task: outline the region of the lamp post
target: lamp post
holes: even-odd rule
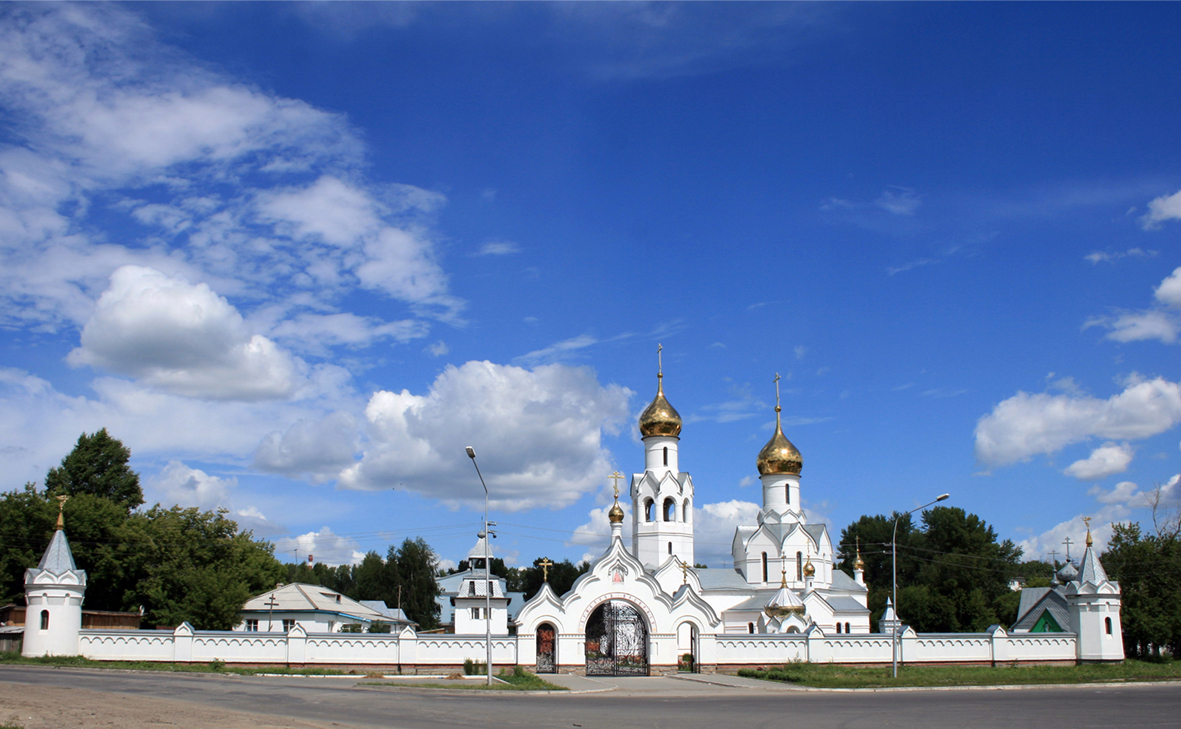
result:
[[[467,445],[465,449],[467,454],[472,461],[485,492],[484,527],[480,536],[485,542],[485,551],[484,556],[486,579],[485,589],[486,597],[485,623],[486,627],[486,663],[487,685],[492,686],[492,658],[490,597],[491,593],[490,564],[488,542],[490,538],[488,516],[488,504],[489,492],[480,472],[473,447]]]
[[[907,516],[949,498],[949,494],[945,493],[928,503],[897,516],[894,523],[892,542],[893,594],[893,606],[895,611],[893,624],[891,628],[892,638],[891,642],[892,650],[892,668],[893,678],[897,678],[898,663],[898,654],[897,645],[900,620],[898,613],[897,584],[897,570],[896,547],[897,526],[902,517]]]

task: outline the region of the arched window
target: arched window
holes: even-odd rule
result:
[[[673,546],[671,541],[669,541],[667,546],[668,554],[671,555],[673,554]]]
[[[1105,624],[1106,634],[1110,636],[1113,634],[1113,626],[1112,619],[1108,616],[1105,620]]]
[[[650,499],[645,499],[644,504],[645,521],[650,522],[654,521],[654,500]]]
[[[690,504],[689,500],[685,500],[683,507],[682,521],[686,523],[690,522]]]
[[[841,623],[837,622],[836,625],[836,630],[837,634],[841,634],[842,632],[842,627]]]
[[[755,628],[754,623],[748,623],[748,630],[749,634],[754,634],[755,632]]]
[[[671,497],[667,497],[664,503],[663,514],[663,518],[665,522],[675,521],[675,502]]]
[[[50,615],[48,610],[42,610],[40,616],[40,630],[48,630],[49,628]]]
[[[801,552],[797,552],[796,556],[797,568],[797,581],[803,581],[803,557]]]
[[[850,622],[846,622],[845,625],[845,633],[847,634],[851,632],[850,626]]]
[[[784,489],[785,487],[785,503],[789,505],[791,504],[790,497],[790,484],[785,484]]]
[[[766,552],[761,553],[762,579],[763,583],[768,581],[768,556]]]
[[[668,465],[668,448],[667,446],[663,448],[663,465],[667,467]]]

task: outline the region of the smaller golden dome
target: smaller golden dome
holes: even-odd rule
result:
[[[856,558],[854,562],[853,566],[855,570],[864,570],[865,565],[860,554],[859,545],[859,537],[857,540],[856,554]]]
[[[683,422],[680,415],[664,396],[662,388],[662,374],[658,374],[658,392],[654,399],[641,415],[639,419],[639,427],[642,437],[657,436],[667,436],[678,437],[681,431]]]
[[[756,461],[756,465],[760,475],[781,474],[800,475],[802,468],[802,456],[798,449],[783,435],[780,418],[781,408],[776,405],[776,428],[772,437],[759,453]]]
[[[810,555],[808,559],[804,566],[803,571],[805,577],[810,578],[814,576],[816,571],[814,565],[810,562]]]
[[[614,524],[622,523],[624,519],[625,515],[623,510],[617,501],[609,511],[608,515],[610,522]]]

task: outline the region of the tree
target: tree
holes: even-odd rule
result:
[[[129,511],[144,503],[138,475],[129,468],[130,451],[118,440],[111,437],[104,428],[91,435],[82,432],[73,450],[62,460],[60,467],[49,470],[45,483],[47,491],[53,494],[90,494],[108,499]]]
[[[1112,537],[1101,559],[1109,578],[1118,582],[1121,590],[1121,619],[1125,650],[1128,655],[1147,657],[1159,657],[1162,651],[1181,658],[1181,564],[1181,539],[1167,518],[1155,520],[1157,534],[1143,535],[1138,523],[1114,524]]]
[[[408,538],[397,548],[390,546],[386,561],[386,568],[389,575],[386,584],[391,591],[381,598],[389,605],[396,605],[396,591],[398,586],[402,587],[401,603],[407,617],[419,624],[420,629],[429,630],[438,626],[440,609],[436,599],[439,594],[439,588],[436,577],[438,560],[433,551],[422,537],[412,540]]]
[[[891,544],[895,519],[898,519],[897,545],[898,561],[898,613],[907,624],[922,632],[980,631],[992,624],[1015,621],[1016,604],[1008,587],[1009,579],[1017,573],[1021,550],[1008,540],[998,543],[994,530],[977,516],[955,507],[935,507],[923,513],[921,530],[914,527],[909,515],[865,516],[843,530],[840,542],[842,560],[838,566],[851,573],[856,551],[855,540],[860,536],[869,592],[869,605],[874,624],[879,619],[893,587]]]
[[[567,559],[560,562],[553,562],[548,569],[548,581],[553,592],[560,596],[569,591],[579,576],[589,570],[589,563],[583,562],[577,566]],[[525,592],[525,600],[529,600],[540,591],[544,580],[544,572],[540,562],[549,558],[542,557],[534,560],[533,565],[520,570],[519,591]]]

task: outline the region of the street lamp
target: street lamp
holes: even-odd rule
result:
[[[896,544],[897,527],[901,518],[922,510],[936,503],[941,502],[949,498],[949,494],[945,493],[928,503],[897,516],[894,523],[892,542],[893,592],[894,621],[891,627],[892,639],[891,643],[892,649],[892,667],[893,677],[897,679],[897,663],[898,653],[897,648],[898,632],[900,625],[900,619],[898,613]]]
[[[486,662],[487,684],[490,688],[492,684],[492,658],[490,597],[491,593],[490,565],[488,539],[490,538],[488,516],[488,490],[480,472],[473,447],[467,445],[465,449],[468,456],[472,461],[485,492],[484,527],[480,535],[485,542],[485,551],[484,555],[486,578],[485,590],[486,596],[485,622],[486,626]]]

